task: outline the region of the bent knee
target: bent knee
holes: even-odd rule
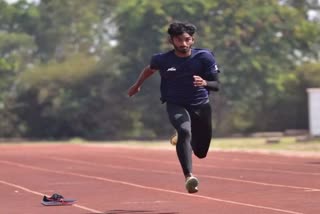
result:
[[[191,130],[186,128],[179,128],[181,129],[177,130],[178,134],[178,137],[185,137],[183,138],[187,137],[191,137]]]
[[[203,153],[198,153],[194,152],[195,156],[199,158],[200,159],[206,158],[207,154],[207,152]]]

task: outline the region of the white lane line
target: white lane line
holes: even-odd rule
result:
[[[308,192],[320,192],[320,190],[318,189],[311,189],[307,190],[304,191]]]
[[[5,185],[13,187],[35,195],[43,196],[46,195],[40,192],[34,191],[28,188],[15,184],[11,183],[6,181],[0,180],[0,183]],[[97,213],[102,213],[104,212],[100,211],[90,208],[80,205],[76,204],[75,204],[71,205],[78,208],[79,208],[86,211]],[[48,196],[47,194],[46,196]]]
[[[305,175],[320,176],[320,173],[301,172],[293,171],[284,170],[270,169],[252,168],[238,167],[220,167],[209,165],[206,166],[198,164],[195,164],[195,166],[201,167],[201,166],[205,168],[217,168],[226,169],[239,170],[244,171],[242,170],[249,171],[254,171],[265,172],[269,173],[269,172],[273,173],[277,172],[278,173],[288,174],[301,175]]]
[[[245,151],[237,150],[233,151],[227,150],[226,151],[222,150],[210,150],[212,155],[209,156],[205,159],[211,160],[215,159],[219,160],[236,161],[241,161],[258,163],[262,163],[266,164],[267,163],[280,165],[284,165],[297,166],[297,165],[313,167],[320,167],[320,164],[316,165],[311,162],[320,162],[320,158],[319,153],[317,156],[301,155],[293,153],[292,155],[286,155],[287,150],[279,153],[275,152],[276,153],[266,151],[266,152],[258,150],[259,151]],[[96,152],[110,152],[109,148],[114,148],[121,147],[122,149],[126,149],[129,153],[125,153],[129,155],[131,150],[141,150],[139,151],[148,150],[155,150],[158,152],[164,152],[171,151],[175,152],[175,147],[155,147],[157,148],[150,147],[132,146],[115,144],[111,145],[99,144],[80,144],[80,146],[87,147],[92,147],[101,148],[104,150],[99,150]],[[281,162],[283,161],[269,160],[270,161],[265,160],[261,161],[257,160],[247,159],[235,158],[234,152],[236,156],[239,152],[239,154],[248,156],[249,155],[275,155],[281,159],[285,159],[286,163]],[[311,163],[289,163],[291,158],[298,160],[305,160]],[[215,153],[220,154],[230,154],[234,157],[229,158],[223,158],[215,156]]]
[[[267,170],[269,169],[253,168],[234,167],[222,167],[210,165],[196,164],[192,164],[195,166],[203,168],[204,168],[226,169],[239,170],[244,171],[242,170],[249,171],[250,171],[269,172],[267,173],[271,172],[274,173],[275,172],[287,174],[307,175],[320,176],[320,173],[316,173],[300,172],[284,170],[277,170],[273,169]],[[170,161],[154,160],[144,158],[140,158],[125,156],[118,156],[118,157],[127,159],[131,160],[140,161],[146,162],[144,161],[153,162],[164,164],[168,164],[172,165],[173,164],[177,165],[178,163]]]
[[[141,185],[124,181],[116,180],[103,177],[95,176],[88,175],[84,174],[68,172],[60,170],[52,170],[44,168],[27,165],[10,161],[8,161],[0,160],[0,163],[19,167],[29,169],[35,170],[52,173],[64,175],[70,175],[85,178],[101,181],[119,184],[143,189],[169,193],[181,195],[188,197],[191,197],[204,199],[219,202],[236,205],[261,209],[280,212],[282,213],[297,214],[304,214],[302,213],[288,210],[275,208],[245,203],[235,201],[220,199],[197,194],[190,194],[171,190]]]
[[[208,160],[216,160],[227,161],[242,162],[246,162],[262,164],[274,164],[278,165],[293,166],[303,166],[314,167],[319,168],[320,166],[320,165],[313,164],[311,163],[316,161],[308,160],[309,163],[285,163],[280,161],[266,161],[252,160],[248,159],[234,158],[230,158],[212,157],[208,157]],[[288,161],[287,159],[286,161]]]
[[[149,170],[139,168],[129,167],[120,166],[108,164],[99,164],[86,161],[78,160],[74,160],[66,158],[57,157],[55,156],[56,157],[46,158],[47,159],[55,160],[58,161],[62,161],[80,164],[84,164],[89,166],[106,167],[122,170],[129,170],[143,172],[147,172],[145,171],[156,173],[165,174],[169,174],[180,175],[181,173],[172,172],[168,171],[160,170]],[[320,191],[320,189],[308,187],[294,186],[290,185],[286,185],[269,183],[261,182],[246,180],[230,178],[215,176],[206,175],[202,174],[198,174],[199,177],[204,177],[219,180],[224,180],[236,182],[246,183],[265,186],[269,186],[276,187],[294,189],[299,189],[305,191],[315,192]]]
[[[35,191],[29,189],[25,187],[21,186],[11,183],[1,180],[0,179],[0,183],[5,185],[9,186],[22,190],[26,192],[31,193],[35,195],[38,195],[43,197],[45,194]]]

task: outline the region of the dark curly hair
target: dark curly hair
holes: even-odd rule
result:
[[[171,24],[170,25],[167,32],[170,36],[171,37],[178,36],[184,33],[188,33],[191,37],[196,32],[196,28],[195,25],[191,24],[191,23],[175,22]]]

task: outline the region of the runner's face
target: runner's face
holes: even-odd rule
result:
[[[179,53],[185,54],[190,52],[191,48],[194,43],[194,38],[187,33],[180,34],[182,35],[172,37],[171,42],[174,47],[175,51]]]

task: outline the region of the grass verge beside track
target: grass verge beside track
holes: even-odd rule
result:
[[[303,155],[320,156],[320,139],[316,139],[304,142],[297,142],[296,138],[290,137],[282,137],[278,143],[267,143],[265,138],[213,138],[210,149],[218,151],[237,151],[278,153],[282,154]],[[23,145],[28,144],[84,144],[90,146],[110,146],[141,147],[155,149],[175,149],[175,147],[170,144],[169,141],[159,141],[155,140],[149,141],[94,141],[88,141],[77,138],[67,141],[20,141],[16,142],[14,141],[6,142],[4,141],[0,142],[0,146],[10,144],[14,145],[19,144]]]

